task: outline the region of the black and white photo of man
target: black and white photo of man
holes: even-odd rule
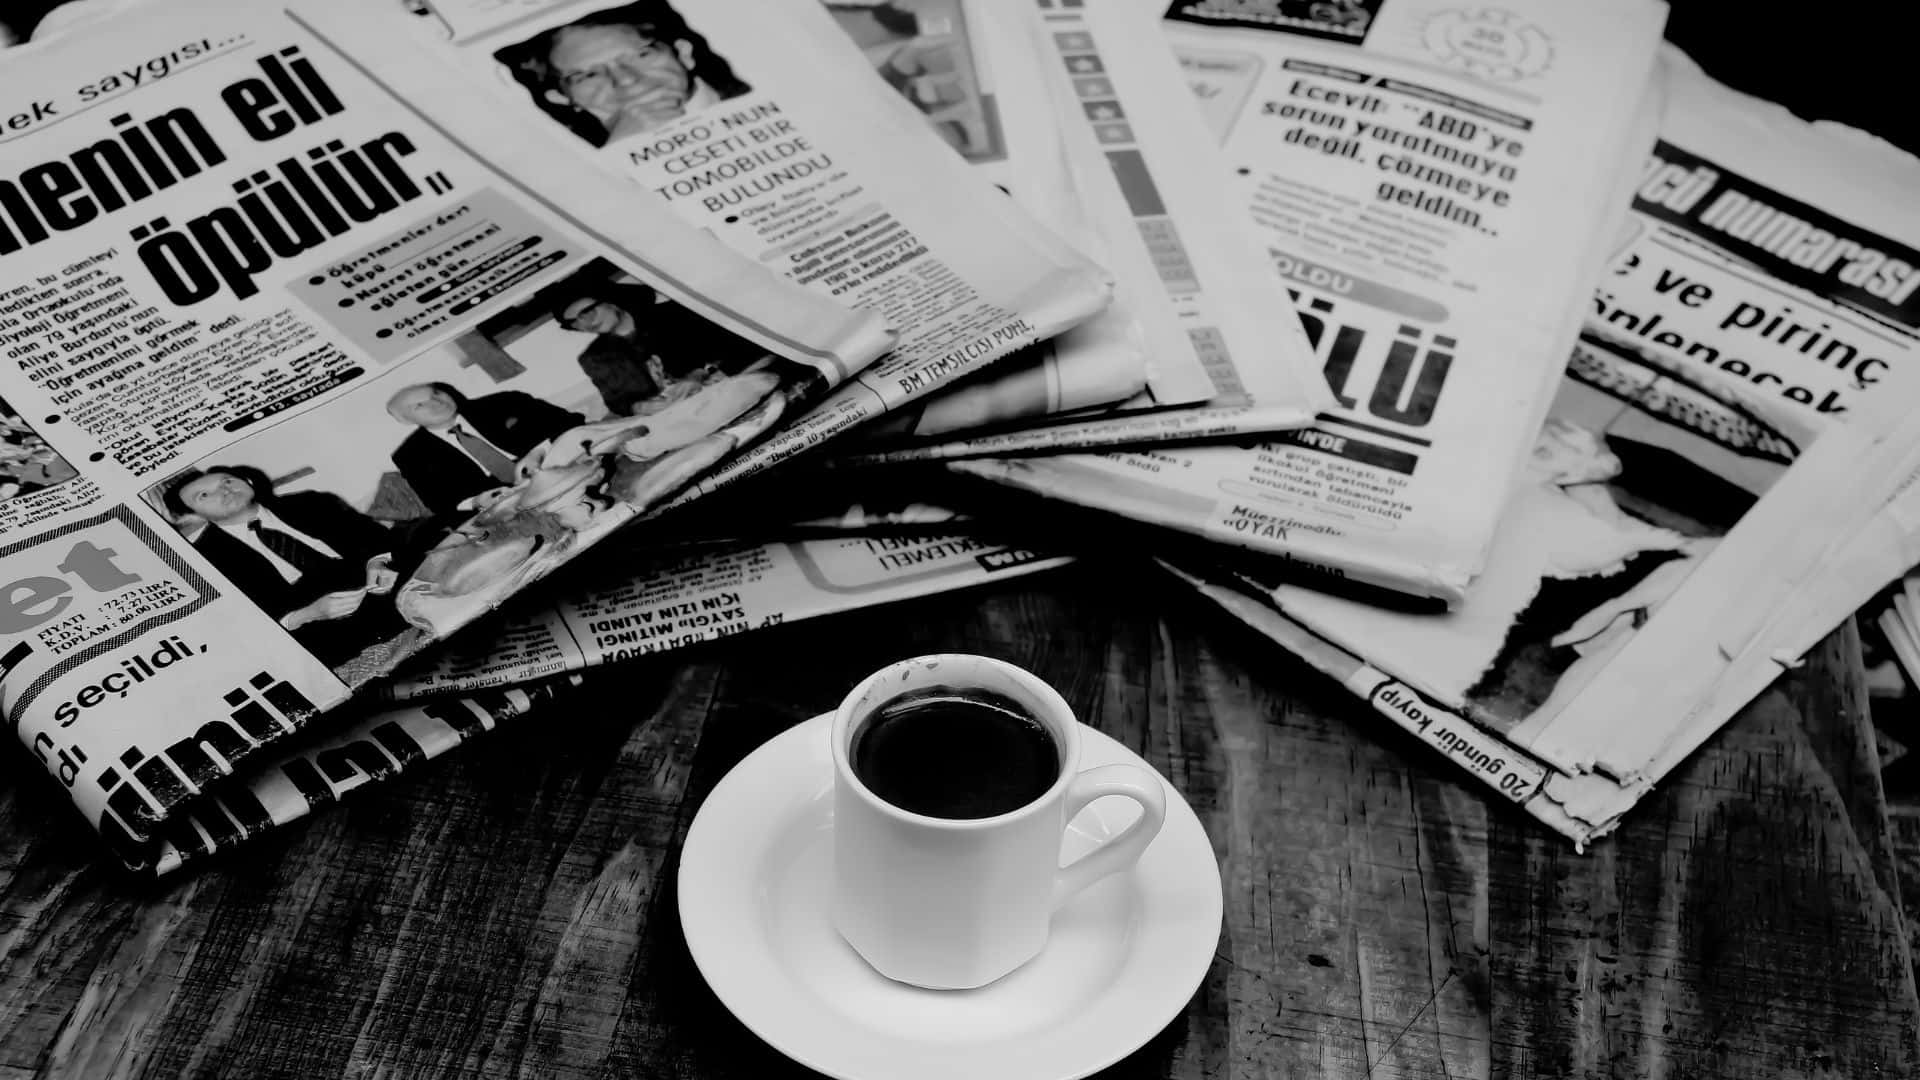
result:
[[[260,470],[244,466],[222,465],[180,473],[163,490],[162,503],[183,530],[203,521],[192,545],[262,611],[274,618],[320,661],[334,667],[404,628],[389,598],[399,575],[393,567],[395,538],[386,527],[326,491],[301,491],[275,497],[270,479]]]
[[[495,53],[543,110],[596,147],[653,132],[665,124],[751,91],[663,0],[646,0],[592,13]]]
[[[473,496],[516,482],[523,457],[541,448],[557,434],[583,423],[581,415],[518,391],[506,391],[470,398],[448,384],[435,382],[410,385],[395,391],[387,401],[388,414],[411,429],[391,454],[395,469],[425,504],[436,514],[470,507]]]

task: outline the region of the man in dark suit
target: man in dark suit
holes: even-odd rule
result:
[[[709,345],[724,340],[749,346],[755,359],[765,352],[715,326],[680,305],[657,302],[655,291],[644,285],[619,285],[607,283],[563,298],[552,307],[557,323],[565,329],[594,335],[580,354],[577,361],[613,415],[628,416],[652,402],[668,400],[715,376],[723,356],[709,356]]]
[[[178,519],[196,515],[208,523],[193,540],[194,546],[254,604],[274,618],[321,661],[333,667],[404,628],[390,600],[368,601],[389,594],[397,577],[392,567],[394,539],[384,525],[358,512],[334,494],[313,491],[273,497],[266,475],[253,468],[221,466],[191,471],[173,479],[161,501]]]
[[[766,349],[676,303],[659,301],[656,291],[646,285],[602,283],[562,295],[551,307],[557,323],[565,329],[596,335],[581,351],[577,361],[613,415],[636,415],[727,376],[738,375],[750,369],[772,369],[799,396],[825,380],[812,369],[769,353]]]
[[[415,427],[392,452],[391,459],[403,479],[436,514],[467,508],[464,504],[477,494],[515,482],[519,460],[558,434],[585,422],[578,414],[517,391],[505,391],[470,399],[445,383],[429,383],[404,387],[389,399],[387,410],[395,419]]]

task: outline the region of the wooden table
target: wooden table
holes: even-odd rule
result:
[[[777,1077],[803,1075],[723,1010],[693,967],[679,929],[673,885],[678,850],[699,801],[731,766],[775,732],[831,706],[865,671],[915,651],[968,650],[1005,656],[1053,681],[1086,720],[1143,754],[1187,796],[1212,836],[1225,886],[1225,926],[1213,967],[1183,1017],[1105,1075],[1120,1077],[1896,1077],[1920,1072],[1920,1021],[1851,630],[1836,634],[1798,675],[1754,705],[1635,812],[1618,835],[1585,855],[1460,779],[1311,673],[1138,566],[1122,563],[1066,571],[1011,591],[950,596],[796,626],[602,674],[578,696],[228,859],[159,885],[108,873],[86,829],[18,752],[0,768],[0,1077]]]

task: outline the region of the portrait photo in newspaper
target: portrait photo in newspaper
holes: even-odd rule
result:
[[[827,388],[822,372],[770,353],[666,299],[600,258],[340,399],[332,408],[268,426],[150,487],[145,496],[240,592],[289,631],[310,653],[350,683],[492,606],[634,515],[645,511]],[[388,439],[340,438],[340,432],[384,432]]]
[[[590,144],[600,147],[652,132],[665,125],[752,91],[665,0],[643,0],[592,12],[497,51],[495,55],[547,115]]]

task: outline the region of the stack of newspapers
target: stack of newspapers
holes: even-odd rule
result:
[[[1856,132],[1811,124],[1717,85],[1661,41],[1662,3],[1523,0],[1477,9],[1431,0],[670,0],[126,1],[0,54],[12,105],[0,139],[0,435],[0,713],[126,866],[165,873],[391,776],[564,693],[583,669],[849,609],[1014,578],[1071,562],[1060,521],[1103,518],[1149,560],[1579,844],[1598,836],[1784,667],[1920,560],[1915,334],[1920,322],[1920,164]]]

